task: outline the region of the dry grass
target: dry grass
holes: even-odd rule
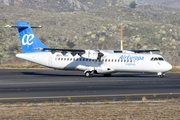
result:
[[[9,106],[0,108],[0,119],[15,119],[22,120],[26,119],[49,120],[111,120],[115,119],[126,120],[146,120],[159,119],[168,120],[173,119],[177,120],[180,119],[180,104],[178,100],[174,100],[172,101],[156,103],[129,103],[125,102],[120,104],[115,104],[93,105],[66,105],[62,106],[58,105],[36,106],[29,106],[13,107]]]
[[[171,70],[170,72],[180,72],[180,66],[174,66]]]
[[[47,67],[34,63],[30,63],[26,64],[2,64],[1,63],[0,68],[28,68],[26,69],[31,68],[47,68]]]

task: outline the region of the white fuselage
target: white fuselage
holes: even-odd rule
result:
[[[68,53],[64,55],[60,52],[54,52],[56,53],[49,52],[29,53],[17,54],[16,57],[30,61],[36,63],[52,68],[56,69],[69,70],[93,71],[96,71],[96,73],[101,74],[106,74],[116,72],[148,72],[152,73],[165,72],[169,71],[172,67],[167,61],[163,60],[150,60],[153,58],[162,58],[162,56],[155,54],[149,54],[121,53],[108,53],[101,51],[101,52],[105,54],[101,59],[101,60],[102,61],[83,58],[81,57],[77,54],[74,56],[69,53]]]

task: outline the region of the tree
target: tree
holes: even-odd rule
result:
[[[132,1],[129,5],[130,8],[136,8],[137,5],[135,1]]]

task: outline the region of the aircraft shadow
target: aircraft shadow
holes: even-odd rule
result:
[[[124,74],[122,73],[120,74],[113,74],[112,73],[111,77],[104,77],[102,74],[97,75],[99,74],[94,74],[92,78],[95,77],[97,77],[109,78],[114,77],[138,77],[145,78],[150,77],[155,78],[153,77],[157,78],[157,76],[152,74],[147,74],[149,73],[145,74],[147,73],[137,74],[138,73],[134,74],[133,73],[127,74],[128,73]],[[22,74],[27,75],[31,75],[38,76],[36,75],[41,76],[50,76],[54,77],[52,76],[57,77],[85,77],[85,75],[79,75],[75,74],[77,75],[69,74],[57,74],[51,73],[53,74],[47,73],[49,74],[45,73],[40,73],[36,72],[38,73],[34,72],[21,72]]]

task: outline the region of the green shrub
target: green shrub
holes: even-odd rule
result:
[[[135,1],[132,1],[129,5],[129,7],[134,9],[134,7],[135,9],[137,5]]]

